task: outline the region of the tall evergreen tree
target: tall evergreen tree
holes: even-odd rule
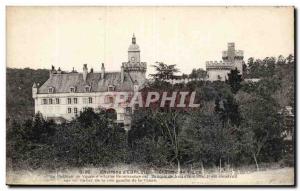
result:
[[[233,93],[236,94],[239,89],[241,88],[242,76],[240,75],[238,70],[236,68],[235,70],[231,70],[231,71],[228,75],[228,80],[227,78],[226,83],[230,85]]]

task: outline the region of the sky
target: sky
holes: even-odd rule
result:
[[[148,66],[147,74],[154,72],[152,66],[157,61],[169,64],[175,64],[182,73],[190,73],[193,68],[205,68],[205,61],[221,61],[222,51],[227,49],[227,42],[235,42],[236,49],[244,50],[245,62],[249,57],[262,58],[270,56],[288,55],[294,52],[294,11],[292,7],[6,7],[6,53],[7,67],[18,68],[23,68],[27,67],[35,69],[40,68],[50,69],[52,65],[65,71],[71,71],[73,67],[78,71],[82,72],[83,64],[87,64],[90,70],[91,66],[95,71],[100,71],[101,63],[105,64],[106,71],[120,71],[121,63],[128,61],[127,52],[133,32],[141,51],[141,61],[147,62]]]

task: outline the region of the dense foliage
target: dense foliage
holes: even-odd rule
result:
[[[14,169],[27,168],[34,168],[32,169],[43,168],[52,169],[62,167],[66,168],[70,167],[74,167],[98,165],[108,165],[122,163],[126,162],[127,153],[126,134],[124,129],[114,124],[110,124],[105,112],[95,113],[90,109],[84,111],[81,116],[69,123],[59,125],[55,125],[52,121],[45,121],[40,114],[36,114],[33,120],[28,120],[21,124],[13,123],[8,125],[12,127],[7,130],[7,154],[9,166]]]
[[[6,93],[7,117],[10,121],[12,119],[16,120],[17,119],[23,121],[32,117],[34,113],[34,101],[32,98],[32,87],[34,82],[42,84],[48,79],[49,75],[49,71],[45,69],[41,69],[35,70],[27,68],[21,69],[7,68],[6,73]]]

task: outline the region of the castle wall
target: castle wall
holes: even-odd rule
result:
[[[207,72],[208,76],[208,80],[211,81],[216,81],[218,80],[225,81],[225,79],[228,79],[228,73],[230,73],[230,70],[226,69],[220,70],[221,69],[216,69],[214,70],[208,70]]]
[[[206,68],[208,75],[208,80],[210,81],[214,81],[218,80],[225,81],[228,77],[228,72],[229,74],[231,69],[232,70],[237,69],[242,76],[243,72],[243,62],[244,52],[241,50],[236,50],[235,47],[235,43],[228,43],[228,48],[226,51],[222,51],[222,60],[221,62],[217,62],[207,61],[206,64]]]

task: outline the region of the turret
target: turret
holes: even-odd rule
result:
[[[87,77],[88,71],[87,64],[84,64],[83,67],[83,79],[85,82]]]
[[[35,98],[36,98],[38,91],[38,87],[36,83],[34,82],[33,86],[32,87],[32,97]]]
[[[231,42],[233,43],[228,43],[227,50],[222,52],[222,58],[224,62],[228,62],[232,64],[233,64],[233,69],[237,68],[239,71],[241,75],[243,71],[243,65],[244,61],[243,60],[244,56],[244,52],[241,50],[236,50],[235,47],[235,43]]]
[[[140,59],[140,48],[137,43],[135,35],[133,33],[131,44],[129,45],[128,52],[128,62],[124,62],[122,66],[124,67],[123,70],[124,70],[123,75],[124,77],[124,72],[125,72],[129,73],[134,83],[135,79],[136,80],[141,84],[143,84],[145,82],[146,78],[146,73],[147,65],[145,62],[141,62]]]
[[[134,34],[133,35],[132,40],[132,44],[136,44],[136,38]]]
[[[227,51],[228,61],[233,62],[235,57],[235,43],[228,43],[228,50]]]
[[[134,34],[133,33],[132,42],[129,47],[128,50],[128,61],[131,63],[139,63],[140,61],[140,49],[138,44],[136,44],[136,38]]]

